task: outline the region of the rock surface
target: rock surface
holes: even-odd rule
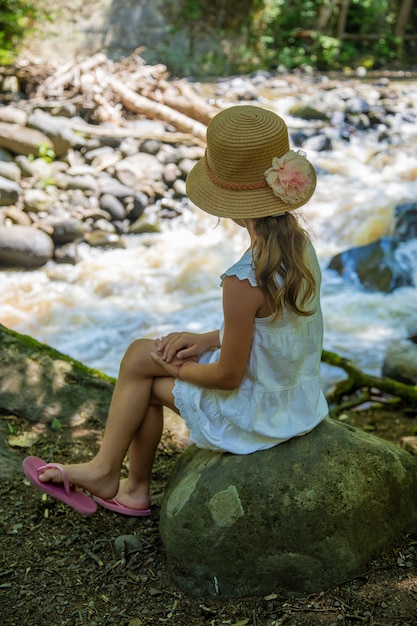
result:
[[[393,342],[388,348],[384,360],[382,370],[382,375],[407,384],[413,385],[417,385],[417,345],[408,339],[403,341]]]
[[[358,282],[366,289],[370,291],[379,291],[389,293],[400,287],[414,285],[414,275],[415,261],[412,254],[407,255],[406,250],[407,243],[416,238],[417,228],[417,202],[401,204],[395,206],[393,216],[394,222],[392,235],[383,237],[366,245],[350,248],[334,256],[328,266],[349,281]]]
[[[184,590],[193,595],[229,598],[276,593],[313,593],[343,581],[357,573],[381,547],[387,546],[402,532],[416,527],[417,521],[417,464],[415,458],[391,444],[350,426],[327,420],[312,432],[300,438],[295,438],[272,449],[246,456],[236,456],[190,447],[179,459],[169,479],[160,515],[160,530],[173,580]]]

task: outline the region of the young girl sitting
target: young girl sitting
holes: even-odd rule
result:
[[[85,515],[93,513],[98,505],[126,515],[143,516],[150,514],[150,483],[152,467],[163,426],[163,406],[168,407],[181,415],[189,428],[191,440],[199,447],[244,454],[266,449],[310,431],[327,416],[328,407],[320,386],[320,367],[323,333],[320,299],[321,274],[314,248],[294,212],[311,198],[316,185],[316,171],[303,154],[290,150],[286,124],[278,115],[261,107],[242,105],[225,109],[214,117],[208,126],[206,155],[194,166],[187,179],[187,192],[191,201],[208,213],[233,220],[248,231],[251,247],[222,276],[224,320],[221,329],[201,334],[175,332],[159,339],[138,339],[131,344],[123,357],[101,446],[96,456],[87,463],[64,466],[46,463],[37,457],[28,457],[23,463],[24,474],[34,486],[68,504]],[[129,472],[127,478],[120,480],[122,462],[129,452]],[[93,494],[93,498],[75,488],[80,487]]]

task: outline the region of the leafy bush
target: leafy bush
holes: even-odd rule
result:
[[[341,3],[328,0],[217,0],[211,3],[204,0],[183,0],[173,26],[174,30],[188,29],[190,44],[188,63],[194,72],[203,74],[210,73],[245,72],[259,68],[273,70],[280,66],[291,69],[310,65],[321,70],[340,69],[346,66],[364,65],[369,68],[392,66],[396,63],[405,62],[414,63],[415,53],[412,43],[406,44],[395,35],[395,24],[399,8],[397,0],[351,0],[345,24],[339,24],[341,17]],[[199,41],[206,36],[212,36],[212,50],[208,53],[199,53]],[[414,33],[417,21],[417,6],[413,6],[406,33]],[[340,27],[352,37],[338,39]]]
[[[35,6],[35,3],[30,0],[0,0],[0,63],[5,64],[10,63],[17,52],[21,43],[26,35],[30,32],[34,30],[37,22],[46,19],[50,19],[50,16],[42,9]]]

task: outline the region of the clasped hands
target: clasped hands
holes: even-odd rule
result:
[[[156,352],[151,352],[151,357],[164,368],[168,375],[177,377],[178,367],[188,361],[197,362],[200,355],[204,353],[210,346],[207,345],[207,335],[187,332],[174,332],[162,338],[155,339]]]

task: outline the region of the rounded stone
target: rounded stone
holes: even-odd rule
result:
[[[290,440],[271,449],[248,455],[235,455],[190,447],[179,458],[169,479],[161,508],[160,529],[170,572],[175,583],[189,594],[223,598],[266,595],[270,593],[314,593],[339,583],[358,573],[378,550],[396,540],[402,532],[417,526],[417,462],[410,454],[383,440],[355,428],[330,420],[326,420],[310,433]]]

